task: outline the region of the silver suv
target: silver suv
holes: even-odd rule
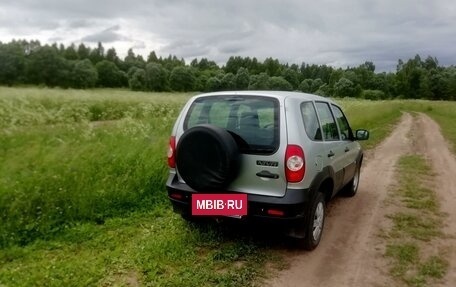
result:
[[[166,186],[174,210],[190,221],[198,215],[197,208],[207,208],[214,217],[217,201],[203,201],[196,204],[191,198],[206,194],[212,199],[218,195],[245,195],[246,201],[242,215],[233,216],[242,220],[259,220],[286,226],[289,234],[299,239],[299,243],[310,251],[319,244],[324,223],[326,203],[340,190],[350,197],[357,193],[363,152],[357,140],[367,140],[370,132],[360,129],[353,132],[340,106],[326,98],[305,93],[270,91],[231,91],[202,94],[191,98],[181,112],[175,123],[170,140],[168,155],[169,175]],[[227,204],[220,199],[220,208],[228,208]]]

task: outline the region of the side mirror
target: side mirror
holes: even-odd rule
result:
[[[356,140],[368,140],[369,138],[369,131],[362,129],[358,129],[357,131],[356,129],[355,136]]]

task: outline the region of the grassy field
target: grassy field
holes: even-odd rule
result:
[[[73,222],[88,221],[102,222],[105,218],[123,214],[127,211],[151,207],[163,200],[161,192],[166,173],[164,162],[168,133],[179,110],[188,95],[137,95],[126,92],[105,90],[97,92],[26,89],[1,89],[0,126],[2,130],[0,140],[0,196],[0,207],[4,212],[0,220],[0,246],[4,246],[9,242],[24,244],[35,238],[43,238],[70,226]]]
[[[34,285],[69,286],[92,285],[106,286],[135,284],[159,286],[236,286],[252,284],[254,278],[263,277],[268,271],[263,267],[275,256],[268,246],[278,244],[241,230],[234,236],[222,226],[210,225],[204,228],[186,224],[172,212],[166,197],[164,185],[167,174],[166,155],[167,141],[175,118],[190,94],[143,93],[117,90],[90,90],[84,91],[30,88],[0,88],[0,225],[0,286],[27,286]],[[456,132],[451,123],[456,116],[454,103],[409,102],[405,101],[381,101],[377,102],[343,99],[338,101],[345,109],[353,128],[368,128],[371,132],[371,139],[364,147],[371,148],[385,137],[399,118],[403,109],[427,112],[441,124],[445,135],[456,144]],[[280,258],[272,261],[280,264]]]

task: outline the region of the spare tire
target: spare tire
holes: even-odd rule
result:
[[[204,124],[193,127],[187,130],[180,138],[176,149],[176,163],[179,174],[190,187],[198,191],[220,191],[227,187],[237,175],[240,167],[240,154],[238,146],[230,133],[224,129],[211,125]]]

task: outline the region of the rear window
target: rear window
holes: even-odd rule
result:
[[[264,154],[272,154],[278,149],[279,143],[279,103],[276,99],[267,97],[237,96],[229,96],[205,97],[199,98],[193,102],[186,116],[184,123],[184,130],[202,124],[211,124],[227,130],[233,135],[243,153]]]

